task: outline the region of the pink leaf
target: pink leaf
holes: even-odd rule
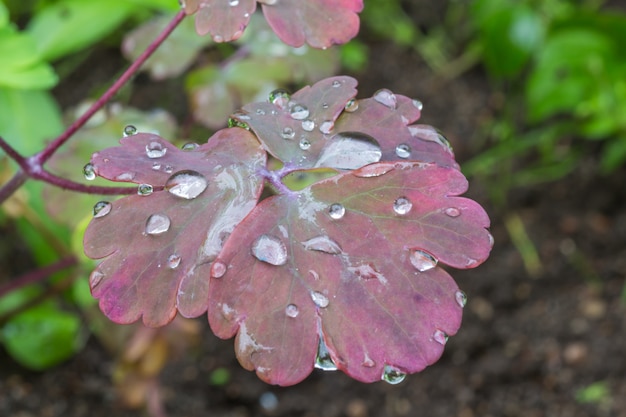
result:
[[[185,0],[185,10],[187,14],[191,14],[196,13],[196,31],[201,35],[210,34],[215,42],[227,42],[235,40],[239,38],[250,21],[250,17],[254,12],[256,8],[256,0]]]
[[[104,260],[91,275],[90,282],[93,295],[100,300],[100,308],[112,320],[119,323],[130,323],[142,317],[147,326],[161,326],[172,320],[178,310],[185,317],[195,317],[206,311],[208,300],[209,271],[225,240],[234,228],[254,207],[262,188],[262,178],[255,174],[265,163],[265,154],[254,137],[244,129],[234,128],[217,132],[206,144],[197,147],[188,145],[186,150],[180,150],[158,136],[150,134],[138,134],[121,139],[122,146],[108,149],[93,155],[92,163],[97,174],[112,180],[140,183],[139,191],[146,195],[129,196],[110,203],[99,203],[94,210],[95,215],[86,232],[84,239],[85,253],[91,258]]]
[[[373,164],[317,183],[299,192],[291,192],[266,199],[235,229],[214,264],[221,265],[210,286],[209,321],[214,332],[223,339],[236,335],[236,350],[239,361],[247,369],[255,369],[260,378],[273,384],[288,385],[298,383],[311,372],[316,362],[321,367],[336,367],[362,382],[399,378],[406,373],[418,372],[439,358],[448,335],[455,334],[460,324],[464,297],[450,276],[438,264],[443,263],[460,268],[474,267],[486,260],[492,244],[487,214],[476,202],[457,196],[466,191],[467,182],[458,170],[435,165],[411,162]]]
[[[282,41],[294,47],[299,47],[306,43],[316,48],[326,48],[336,44],[343,44],[355,37],[359,29],[359,19],[357,14],[363,9],[363,0],[267,0],[259,2],[263,3],[263,11],[269,24]]]

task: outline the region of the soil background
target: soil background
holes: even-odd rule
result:
[[[626,302],[621,298],[626,278],[626,168],[605,176],[598,175],[598,145],[589,144],[587,155],[577,170],[561,180],[510,192],[507,211],[497,210],[490,205],[486,184],[471,182],[469,196],[485,206],[491,217],[495,246],[489,260],[475,270],[450,272],[469,298],[460,332],[449,340],[441,361],[394,387],[383,382],[367,384],[356,382],[339,372],[316,371],[301,384],[285,388],[269,386],[241,368],[234,356],[232,340],[222,341],[212,335],[204,318],[197,319],[203,332],[200,345],[168,363],[159,379],[164,411],[171,417],[211,415],[241,417],[264,416],[348,417],[399,416],[460,417],[626,417]],[[489,81],[480,66],[449,82],[437,77],[414,51],[378,40],[370,42],[370,66],[356,75],[360,83],[359,97],[367,97],[382,86],[407,96],[419,98],[424,104],[422,122],[439,127],[451,141],[461,165],[474,153],[483,124],[497,113],[503,95],[491,91]],[[62,365],[42,373],[31,372],[17,366],[0,350],[0,415],[13,417],[52,416],[76,417],[145,416],[147,411],[124,409],[112,385],[113,358],[93,337],[82,352]],[[63,104],[72,104],[94,85],[100,85],[126,64],[115,49],[103,49],[92,55],[84,68],[55,90]],[[517,212],[539,252],[543,268],[541,273],[530,278],[503,225],[506,215]],[[132,104],[147,108],[164,99],[184,102],[180,80],[141,89],[142,75],[137,80]],[[415,1],[424,8],[415,7],[416,23],[423,27],[441,20],[445,11],[445,2],[433,7],[431,2]],[[604,382],[609,391],[597,402],[585,403],[577,399],[577,392],[596,382]],[[230,381],[222,385],[211,384],[210,373],[221,366],[229,369]],[[182,104],[178,118],[187,118]]]

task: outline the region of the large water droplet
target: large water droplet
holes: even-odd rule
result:
[[[357,100],[355,99],[350,99],[346,104],[344,108],[345,111],[350,113],[354,112],[359,109],[359,104]]]
[[[252,253],[258,260],[274,265],[278,266],[286,264],[287,260],[287,251],[285,245],[282,240],[274,236],[264,234],[258,237],[252,244]]]
[[[93,217],[96,218],[100,218],[105,216],[110,213],[110,212],[112,208],[112,204],[106,201],[101,201],[97,203],[96,203],[93,208]]]
[[[385,365],[381,379],[386,382],[393,385],[401,383],[406,377],[406,373],[402,372],[397,368],[390,365]]]
[[[449,216],[450,217],[458,217],[461,213],[459,209],[458,208],[450,207],[451,208],[447,208],[444,210],[445,214]]]
[[[163,146],[160,142],[156,141],[153,141],[146,145],[146,154],[149,158],[154,159],[163,157],[166,153],[167,152],[167,148]]]
[[[205,177],[201,174],[192,170],[183,170],[175,173],[168,179],[165,185],[165,189],[172,194],[178,197],[186,199],[193,199],[199,196],[207,187],[208,183]]]
[[[300,149],[305,150],[306,150],[310,149],[311,145],[311,143],[308,139],[303,137],[300,141],[299,144]]]
[[[327,121],[322,122],[319,128],[320,132],[324,134],[328,134],[332,131],[334,126],[334,122],[329,120]]]
[[[400,197],[394,201],[393,205],[393,209],[397,214],[401,215],[405,215],[409,213],[412,207],[412,204],[410,200],[405,197]]]
[[[89,279],[89,285],[92,290],[102,281],[104,277],[103,273],[97,270],[95,270],[90,274]]]
[[[311,250],[323,252],[330,254],[338,254],[342,253],[342,250],[338,243],[333,240],[327,236],[318,236],[301,243],[306,250]]]
[[[309,111],[307,107],[303,105],[299,104],[295,104],[290,110],[290,114],[293,119],[298,120],[302,120],[306,119],[309,115]]]
[[[289,127],[285,127],[282,131],[281,136],[285,139],[293,139],[295,135],[295,132],[293,128]]]
[[[352,170],[357,169],[375,162],[379,162],[382,156],[382,152],[380,146],[376,140],[370,136],[359,132],[342,132],[332,137],[331,141],[324,147],[316,163],[315,167],[325,167]]]
[[[391,109],[395,109],[397,106],[397,98],[394,93],[387,89],[381,89],[374,93],[373,99]]]
[[[276,89],[269,94],[269,102],[275,105],[280,108],[285,108],[288,104],[290,100],[290,96],[289,92],[283,89]]]
[[[307,119],[303,121],[302,121],[301,125],[303,130],[310,132],[314,130],[315,126],[315,124],[313,120]]]
[[[424,251],[420,250],[414,250],[410,256],[410,260],[412,264],[418,271],[423,272],[427,271],[436,267],[438,262],[436,258],[430,254]]]
[[[149,235],[158,235],[166,232],[170,229],[171,222],[170,218],[164,214],[157,213],[152,215],[147,219],[145,229],[145,233]]]
[[[403,143],[396,146],[395,151],[396,155],[401,158],[406,159],[410,157],[411,153],[411,149],[409,145],[404,143]]]
[[[433,340],[442,345],[446,344],[448,340],[448,335],[440,329],[436,329],[434,333],[433,334]]]
[[[128,125],[124,127],[123,132],[123,136],[126,137],[134,135],[137,133],[137,128],[133,125]]]
[[[345,208],[342,204],[336,203],[334,203],[330,205],[329,209],[329,213],[330,217],[336,220],[341,219],[345,214]]]
[[[466,304],[467,302],[467,298],[466,294],[462,291],[459,290],[455,292],[455,298],[458,305],[463,308]]]
[[[210,271],[210,276],[214,278],[220,278],[224,276],[227,271],[227,267],[223,262],[219,261],[215,261],[212,265]]]
[[[83,172],[85,179],[86,179],[90,181],[94,180],[96,177],[95,169],[93,165],[94,164],[88,163],[83,167]]]
[[[289,317],[294,318],[298,316],[299,312],[299,311],[298,307],[294,304],[289,304],[285,309],[285,314]]]
[[[176,269],[180,264],[181,260],[181,256],[177,254],[173,254],[168,257],[167,262],[167,266],[171,269]]]
[[[153,192],[153,186],[149,184],[140,184],[137,189],[137,194],[142,196],[146,196],[152,194]]]
[[[329,304],[329,299],[325,295],[320,292],[314,291],[313,290],[310,294],[313,301],[318,307],[323,308],[327,307]]]
[[[337,370],[337,366],[333,361],[327,346],[323,339],[323,338],[320,334],[318,348],[315,362],[314,367],[325,371],[333,371]]]

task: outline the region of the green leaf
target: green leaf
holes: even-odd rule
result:
[[[9,22],[9,13],[7,7],[2,3],[0,3],[0,29],[1,29],[7,26]]]
[[[603,151],[601,165],[603,172],[610,173],[622,165],[623,165],[626,160],[626,136],[610,139]]]
[[[31,20],[26,30],[36,39],[39,52],[44,59],[53,60],[82,49],[93,44],[109,34],[123,22],[137,7],[125,0],[63,0],[44,9]]]
[[[6,26],[0,29],[0,55],[2,58],[2,64],[0,67],[0,86],[6,86],[15,88],[30,89],[46,89],[55,85],[58,80],[54,70],[46,62],[41,62],[35,41],[29,34],[17,32],[12,26]]]

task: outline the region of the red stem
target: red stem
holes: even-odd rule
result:
[[[31,272],[25,274],[17,278],[0,288],[0,298],[4,295],[30,284],[41,281],[47,278],[51,275],[59,271],[73,266],[77,264],[77,259],[72,256],[62,259],[52,264]]]

